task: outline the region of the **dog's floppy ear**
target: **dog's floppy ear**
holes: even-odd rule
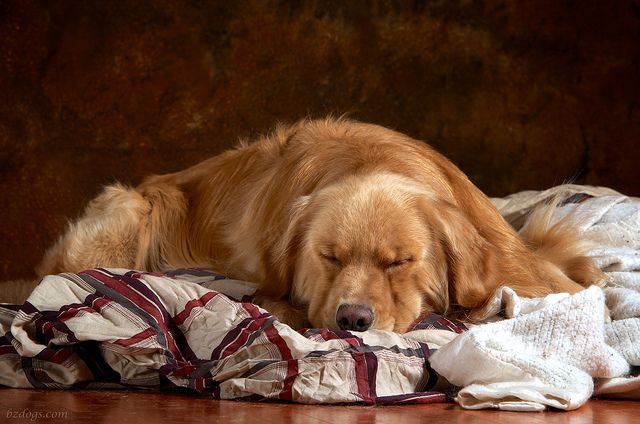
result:
[[[304,229],[306,227],[310,210],[311,196],[301,196],[292,203],[288,210],[288,221],[284,233],[276,235],[277,239],[273,246],[271,253],[271,257],[275,275],[271,277],[275,281],[260,292],[275,298],[281,298],[285,296],[289,293],[294,273],[295,264],[298,251],[302,240]]]
[[[435,249],[441,249],[446,261],[450,306],[468,309],[480,308],[497,287],[499,283],[499,261],[497,250],[482,236],[478,230],[459,208],[452,204],[443,200],[424,197],[418,202],[427,222],[430,227],[435,238]]]

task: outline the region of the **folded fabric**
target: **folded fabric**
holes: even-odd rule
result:
[[[216,399],[278,399],[306,403],[360,402],[365,403],[439,402],[448,398],[445,392],[431,391],[438,380],[426,361],[431,352],[426,344],[392,332],[370,330],[362,333],[309,328],[298,333],[252,303],[235,301],[219,291],[224,290],[238,298],[253,294],[255,286],[246,282],[231,281],[205,270],[178,270],[164,275],[122,270],[95,269],[80,273],[46,277],[33,292],[24,305],[0,305],[0,383],[12,387],[58,388],[103,387],[187,388],[210,393]],[[463,326],[438,316],[429,316],[421,323],[437,333],[462,331]],[[422,329],[415,332],[423,334],[432,330]]]

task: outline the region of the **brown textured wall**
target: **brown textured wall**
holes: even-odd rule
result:
[[[264,1],[258,2],[153,0],[111,1],[2,0],[0,10],[0,279],[28,276],[44,250],[102,185],[116,180],[136,184],[145,174],[178,170],[234,144],[236,139],[265,131],[277,121],[293,121],[300,117],[349,112],[352,117],[385,125],[429,141],[455,161],[489,195],[502,195],[519,190],[545,188],[575,177],[579,183],[606,185],[630,194],[640,195],[638,142],[640,138],[640,1],[572,1],[550,0],[376,2],[372,1]]]

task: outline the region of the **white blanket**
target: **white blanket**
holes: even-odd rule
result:
[[[522,224],[527,211],[551,195],[560,192],[570,195],[580,192],[598,196],[557,208],[555,219],[560,219],[568,213],[574,213],[580,223],[580,231],[597,246],[591,253],[608,276],[607,288],[592,287],[573,296],[566,294],[551,295],[544,299],[523,299],[505,287],[487,308],[487,315],[504,314],[506,319],[476,326],[444,346],[429,358],[432,367],[453,384],[462,387],[456,399],[461,406],[472,409],[495,408],[506,410],[531,411],[543,410],[548,406],[568,410],[580,407],[593,395],[621,397],[640,399],[640,212],[640,200],[620,195],[607,189],[573,186],[564,186],[545,192],[526,192],[504,199],[495,199],[504,216],[516,225]],[[609,308],[609,320],[605,306]]]

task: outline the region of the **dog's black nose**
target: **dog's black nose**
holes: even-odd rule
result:
[[[370,307],[366,305],[359,305],[343,304],[339,306],[336,315],[336,320],[338,327],[344,330],[365,331],[373,324],[374,314]]]

